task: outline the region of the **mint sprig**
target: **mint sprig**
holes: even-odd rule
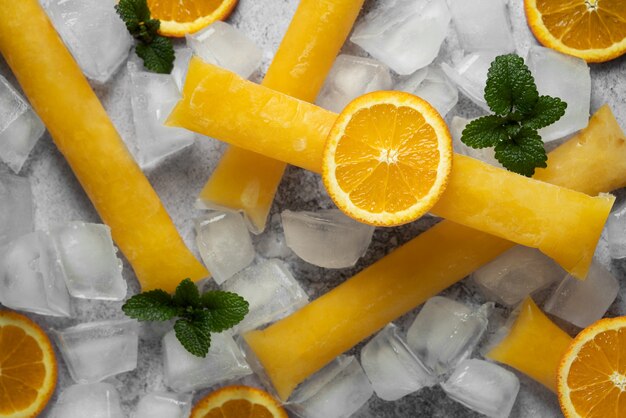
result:
[[[537,167],[546,167],[547,156],[541,137],[537,131],[558,121],[565,113],[567,104],[559,98],[539,95],[533,76],[521,57],[514,54],[497,56],[490,66],[484,95],[486,102],[494,114],[482,117],[470,122],[463,131],[461,141],[472,148],[495,148],[495,157],[506,169],[527,176],[532,176]]]
[[[145,67],[153,72],[169,74],[172,70],[175,57],[173,46],[171,40],[158,34],[158,30],[160,26],[160,21],[156,19],[152,19],[149,8],[147,4],[147,0],[120,0],[115,7],[118,14],[124,22],[130,34],[139,42],[136,46],[136,52],[139,57],[143,59]]]
[[[175,335],[183,347],[192,354],[199,357],[206,357],[210,347],[211,339],[211,333],[224,331],[236,325],[243,320],[249,309],[249,304],[240,296],[234,293],[222,291],[207,291],[201,295],[196,286],[190,279],[185,279],[177,287],[175,293],[171,295],[160,289],[143,292],[130,298],[122,307],[123,312],[131,318],[141,321],[165,321],[178,318],[174,325]]]

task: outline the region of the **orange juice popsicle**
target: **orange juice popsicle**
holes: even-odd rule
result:
[[[301,0],[290,25],[267,72],[262,84],[267,87],[308,102],[314,101],[341,47],[344,43],[358,15],[364,0],[335,0],[329,1]],[[200,194],[199,201],[203,206],[241,210],[244,214],[255,232],[263,231],[274,196],[286,166],[284,162],[237,147],[230,147],[225,153],[216,169]]]
[[[68,162],[104,222],[111,227],[114,240],[131,264],[144,290],[161,288],[171,292],[185,276],[197,280],[209,274],[185,245],[155,192],[133,159],[102,106],[76,63],[55,31],[37,0],[0,1],[0,51],[14,72],[26,95],[51,134],[57,146]]]
[[[614,199],[608,196],[590,197],[582,193],[530,179],[461,155],[455,155],[452,170],[446,190],[431,212],[463,225],[527,246],[537,248],[556,261],[574,276],[582,277],[586,275],[597,243]],[[176,105],[167,123],[173,126],[180,126],[319,173],[322,167],[322,156],[327,135],[338,115],[308,103],[245,80],[233,73],[194,58],[190,65],[181,101]]]

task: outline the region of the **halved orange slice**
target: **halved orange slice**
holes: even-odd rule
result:
[[[626,416],[626,316],[615,318],[603,319],[595,323],[584,330],[575,338],[567,352],[564,356],[558,372],[558,394],[562,410],[565,416],[569,418],[586,417],[591,418],[620,418]]]
[[[182,37],[186,34],[196,32],[218,20],[223,20],[227,18],[237,4],[237,0],[147,0],[148,5],[151,13],[151,17],[161,21],[159,32],[161,35],[173,37]]]
[[[533,33],[542,44],[557,51],[584,59],[589,62],[603,62],[616,58],[626,52],[626,0],[525,0],[525,7],[528,23]]]
[[[46,405],[54,391],[57,381],[57,365],[52,346],[49,339],[40,327],[28,318],[24,316],[10,311],[0,310],[0,418],[19,418],[36,417]]]
[[[323,180],[329,194],[339,208],[353,218],[364,223],[380,226],[393,226],[411,222],[426,213],[436,202],[445,189],[452,165],[452,153],[451,136],[445,123],[437,111],[427,102],[410,94],[394,91],[380,91],[361,96],[349,104],[338,117],[329,134],[324,154],[323,169]]]
[[[190,418],[288,418],[287,413],[278,402],[270,395],[264,391],[252,387],[244,386],[228,386],[211,393],[201,400],[193,409]]]

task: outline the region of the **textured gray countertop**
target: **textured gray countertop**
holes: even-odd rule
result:
[[[46,133],[36,147],[21,174],[30,179],[36,200],[36,228],[41,229],[71,220],[99,222],[98,216],[63,158]],[[171,158],[147,174],[188,245],[195,250],[192,219],[200,213],[194,208],[195,198],[216,165],[225,146],[214,140],[201,137],[193,146]],[[325,270],[308,264],[291,254],[285,257],[290,264],[294,274],[303,284],[313,299],[432,225],[433,219],[427,218],[403,227],[376,230],[370,250],[355,268],[340,270]],[[297,0],[241,0],[230,21],[265,49],[264,65],[266,69],[284,33],[297,5]],[[471,417],[479,415],[447,398],[439,387],[421,390],[394,403],[384,402],[374,397],[355,417]],[[301,169],[289,168],[273,205],[269,232],[254,238],[257,245],[282,232],[278,215],[283,210],[313,210],[332,206],[318,177]],[[166,389],[161,378],[160,342],[141,340],[138,369],[117,377],[125,410],[130,413],[141,396],[147,392]],[[608,63],[592,65],[592,112],[605,103],[610,104],[622,126],[626,128],[626,56]],[[128,76],[125,66],[106,86],[96,86],[96,90],[123,137],[130,138],[134,135],[128,89]],[[561,416],[555,395],[519,373],[521,389],[511,417],[554,417]],[[71,320],[30,315],[39,323],[47,327],[61,328],[82,322],[123,317],[120,308],[122,303],[92,301],[73,299],[75,315]],[[611,261],[606,254],[606,242],[602,241],[597,255],[619,279],[623,289],[609,312],[610,316],[626,314],[625,291],[626,262]],[[517,43],[523,49],[534,41],[526,28],[520,0],[510,0],[511,15]],[[445,294],[464,300],[479,303],[483,301],[471,282],[465,280],[447,290]],[[473,116],[478,110],[466,99],[461,97],[458,107],[450,115]],[[52,406],[61,390],[73,383],[61,359],[59,382]],[[452,28],[440,59],[448,59],[457,44]],[[126,262],[124,275],[129,283],[129,294],[138,292],[138,284]],[[343,50],[356,54],[364,54],[357,47],[348,43]],[[3,61],[0,65],[0,73],[15,81]],[[398,322],[404,324],[415,316],[414,311]],[[498,308],[495,314],[501,317],[508,313]],[[366,9],[377,0],[366,0]],[[204,395],[205,391],[196,394],[195,400]],[[49,416],[49,406],[41,416]]]

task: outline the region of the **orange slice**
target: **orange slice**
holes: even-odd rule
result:
[[[10,311],[0,310],[0,418],[19,418],[36,417],[48,402],[55,388],[57,380],[57,365],[53,350],[49,339],[40,327],[28,318],[24,316]]]
[[[563,53],[582,58],[589,62],[603,62],[616,58],[626,52],[626,0],[525,0],[525,7],[528,23],[533,33],[542,44]]]
[[[616,418],[626,417],[626,316],[615,318],[603,319],[595,323],[584,330],[577,336],[564,356],[558,372],[558,394],[562,410],[565,416],[569,418],[579,417]]]
[[[323,180],[329,194],[339,208],[353,218],[364,223],[380,226],[394,226],[412,221],[424,214],[434,205],[444,190],[449,176],[452,162],[451,136],[444,121],[434,108],[424,100],[403,92],[380,91],[361,96],[349,104],[338,117],[329,134],[324,152],[323,167]]]
[[[252,387],[244,386],[228,386],[211,393],[201,400],[194,408],[190,418],[288,418],[287,413],[277,401],[270,395],[264,391]]]
[[[237,0],[147,0],[152,17],[161,21],[159,32],[161,35],[175,37],[182,37],[186,34],[196,32],[218,20],[223,20],[227,18],[237,4]]]

